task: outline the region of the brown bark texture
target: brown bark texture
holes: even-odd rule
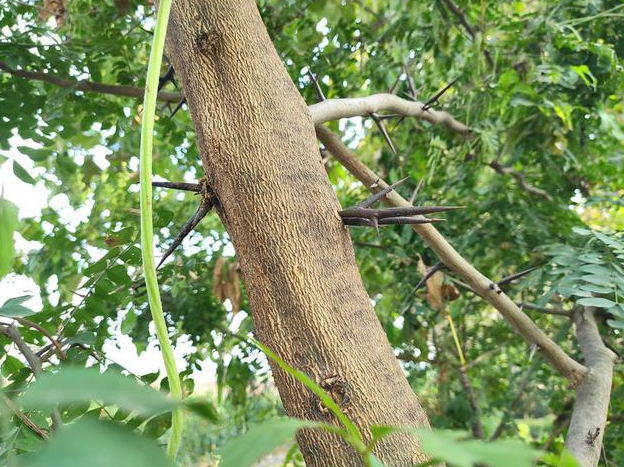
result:
[[[217,209],[237,250],[244,276],[258,338],[288,363],[308,374],[320,383],[327,379],[326,386],[366,437],[371,424],[428,426],[427,418],[395,358],[357,271],[351,240],[337,213],[340,207],[323,168],[309,111],[281,62],[252,0],[191,0],[173,3],[166,50],[183,86],[195,126],[206,178],[215,194]],[[362,462],[349,447],[325,432],[307,431],[299,435],[300,446],[309,467],[362,466]],[[305,387],[273,365],[275,381],[287,413],[292,416],[335,423]],[[406,466],[426,460],[415,439],[407,435],[396,435],[379,444],[374,453],[391,466]]]

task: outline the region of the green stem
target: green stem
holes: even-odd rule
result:
[[[171,0],[161,0],[158,12],[149,61],[143,109],[143,118],[141,132],[140,159],[140,197],[141,219],[141,242],[144,273],[149,303],[168,378],[171,396],[177,400],[182,400],[182,390],[171,344],[169,339],[160,296],[154,257],[153,244],[152,170],[153,135],[158,83],[171,4]],[[167,450],[168,455],[173,459],[176,455],[180,444],[182,433],[182,410],[178,408],[173,410],[171,434]]]

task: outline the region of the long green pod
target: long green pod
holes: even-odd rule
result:
[[[159,76],[163,53],[166,33],[171,7],[171,0],[161,0],[158,11],[152,46],[150,54],[144,99],[140,149],[140,198],[141,220],[141,243],[143,266],[149,304],[168,377],[171,396],[177,400],[182,400],[182,389],[174,357],[172,346],[169,339],[163,312],[156,271],[153,247],[153,218],[152,195],[152,167],[153,135]],[[178,408],[173,410],[171,433],[167,453],[172,459],[176,456],[182,437],[182,410]]]

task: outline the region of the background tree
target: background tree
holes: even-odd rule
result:
[[[413,117],[384,121],[397,155],[370,118],[351,120],[338,126],[361,160],[390,183],[408,175],[412,184],[397,189],[409,198],[417,180],[426,179],[416,198],[421,204],[466,205],[466,209],[444,216],[449,220],[438,228],[460,253],[494,281],[532,265],[540,269],[508,286],[507,293],[568,353],[582,360],[565,316],[579,316],[572,304],[596,306],[603,339],[616,351],[621,344],[622,309],[619,305],[622,251],[618,236],[604,235],[621,227],[621,106],[620,37],[616,29],[621,15],[619,3],[563,2],[553,9],[543,2],[483,4],[467,9],[443,0],[432,8],[397,1],[328,3],[317,1],[303,7],[292,2],[259,2],[259,8],[280,57],[309,104],[317,100],[307,69],[313,69],[326,98],[366,96],[393,88],[399,96],[425,101],[458,76],[458,81],[435,103],[472,129],[469,137]],[[28,274],[40,285],[44,310],[32,317],[66,347],[68,359],[85,362],[89,351],[101,348],[115,321],[142,346],[148,339],[148,319],[140,289],[133,286],[140,255],[136,247],[136,155],[138,142],[139,96],[152,10],[136,4],[75,2],[50,3],[58,29],[39,21],[41,5],[12,4],[3,15],[2,97],[6,114],[0,124],[4,147],[13,131],[40,146],[20,150],[44,169],[39,176],[54,196],[65,198],[71,207],[91,206],[88,219],[73,224],[51,207],[38,218],[23,221],[22,237],[42,243],[43,249],[16,260],[15,271]],[[416,264],[433,265],[439,260],[406,226],[373,231],[351,230],[364,283],[392,346],[403,361],[411,384],[436,427],[470,428],[476,437],[521,436],[538,445],[559,451],[575,398],[567,382],[536,357],[530,347],[471,290],[476,288],[454,270],[414,292],[422,274]],[[237,341],[222,332],[234,318],[221,304],[225,298],[234,309],[249,309],[231,259],[220,259],[229,239],[215,217],[208,217],[175,258],[161,269],[166,305],[176,335],[189,334],[201,351],[188,357],[192,365],[208,355],[219,363],[219,383],[238,404],[246,404],[246,387],[255,384],[259,375]],[[164,107],[158,124],[156,172],[168,180],[197,181],[202,175],[187,113],[178,111],[173,119]],[[325,146],[325,166],[342,206],[351,206],[368,196],[342,166],[349,153],[318,131]],[[161,191],[156,206],[162,239],[170,239],[196,207],[197,199],[190,194],[183,202],[173,192]],[[612,423],[590,443],[585,427],[576,435],[597,461],[603,432],[606,453],[615,463],[621,455],[621,424]],[[29,344],[45,346],[41,332],[21,330]],[[29,183],[32,176],[13,160],[14,173]],[[161,96],[173,108],[181,96],[175,90]],[[12,377],[19,365],[7,358],[2,371]],[[449,315],[456,326],[460,347],[456,346],[448,324]],[[616,395],[621,386],[621,367],[614,375]],[[611,414],[616,421],[622,408],[615,401]],[[242,332],[251,329],[250,319],[244,319]],[[598,231],[579,230],[586,223]],[[205,248],[214,252],[207,260]]]

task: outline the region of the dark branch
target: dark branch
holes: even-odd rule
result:
[[[113,85],[90,81],[81,81],[61,78],[49,73],[20,70],[14,69],[4,62],[0,62],[0,69],[14,76],[29,79],[35,81],[41,81],[63,88],[72,88],[78,91],[103,93],[104,94],[137,98],[142,98],[144,95],[144,89],[139,87],[120,85]],[[181,93],[165,92],[161,91],[158,95],[159,100],[167,102],[179,102],[182,97]]]
[[[524,174],[510,167],[506,167],[495,161],[488,163],[490,167],[500,174],[509,175],[515,178],[523,189],[527,192],[545,198],[550,201],[554,201],[552,197],[549,193],[530,184],[525,181]]]

